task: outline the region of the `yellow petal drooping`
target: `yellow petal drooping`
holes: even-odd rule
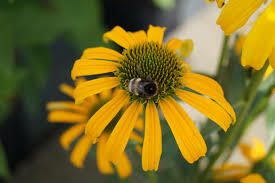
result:
[[[162,138],[160,122],[157,109],[154,103],[148,103],[146,107],[145,118],[145,132],[143,145],[142,152],[142,167],[144,171],[149,171],[153,170],[157,171],[160,159],[162,152]]]
[[[136,103],[132,103],[125,112],[120,119],[116,125],[109,138],[106,145],[106,153],[107,159],[111,160],[113,163],[117,164],[126,146],[131,134],[137,120],[142,111],[143,106],[140,104]]]
[[[84,132],[85,126],[87,124],[78,124],[76,125],[75,125],[67,130],[61,135],[60,139],[60,143],[63,148],[67,150],[68,150],[71,143]]]
[[[48,108],[46,109],[50,111],[57,110],[65,110],[77,112],[87,114],[88,110],[88,109],[80,105],[76,105],[74,102],[68,101],[59,101],[57,102],[51,102],[47,103],[46,108]]]
[[[255,174],[251,174],[246,177],[241,179],[240,182],[243,183],[266,183],[266,181],[264,179],[260,174],[254,173]]]
[[[220,85],[214,80],[208,77],[198,74],[193,73],[189,72],[191,73],[185,73],[183,77],[182,78],[182,83],[184,86],[189,88],[199,93],[207,96],[214,100],[221,106],[229,113],[233,120],[233,124],[236,120],[236,116],[234,110],[230,104],[228,103],[224,97],[223,91]]]
[[[112,72],[117,70],[118,63],[112,62],[113,61],[97,60],[80,59],[76,61],[75,62],[73,68],[71,72],[71,77],[74,81],[76,78],[76,77],[83,76],[94,75],[98,74],[102,74]]]
[[[162,100],[159,104],[162,111],[170,127],[175,138],[179,148],[184,158],[190,163],[197,161],[200,157],[205,156],[207,149],[205,142],[200,133],[193,122],[190,118],[182,108],[175,100],[171,98],[167,98],[167,99]]]
[[[102,47],[98,47],[94,48],[88,48],[85,50],[84,51],[81,57],[81,59],[102,60],[109,60],[116,61],[123,57],[120,53],[114,50],[108,48]]]
[[[65,84],[61,84],[59,87],[60,91],[66,95],[72,97],[73,99],[73,96],[74,88],[69,85]]]
[[[90,138],[95,139],[100,136],[104,129],[117,114],[121,109],[124,106],[128,104],[128,97],[126,93],[123,92],[125,91],[118,90],[112,100],[111,100],[98,110],[89,120],[86,127],[85,131],[86,135],[90,136]]]
[[[70,123],[78,123],[85,122],[87,119],[87,115],[79,113],[76,113],[68,111],[58,110],[54,110],[56,111],[51,111],[48,115],[48,120],[49,122],[53,122]]]
[[[132,168],[131,163],[128,158],[125,152],[123,152],[118,162],[115,166],[118,174],[121,179],[124,179],[128,177],[132,172]]]
[[[224,131],[227,131],[232,121],[232,119],[228,113],[219,105],[214,101],[206,97],[187,91],[186,91],[179,89],[176,93],[179,98],[193,107],[205,115],[220,126]]]
[[[106,43],[108,40],[112,40],[113,41],[124,48],[127,49],[133,44],[135,43],[135,40],[132,39],[134,38],[130,36],[125,30],[118,26],[115,26],[111,31],[107,32],[103,35],[103,39]]]
[[[87,136],[85,135],[81,137],[75,146],[71,154],[71,158],[70,156],[71,161],[76,167],[81,168],[83,167],[83,163],[93,143],[93,141]]]
[[[147,35],[148,41],[152,41],[157,42],[160,44],[162,44],[163,39],[165,30],[167,28],[163,27],[149,25],[149,30],[148,28]]]
[[[142,118],[140,117],[139,117],[135,125],[135,129],[141,132],[144,130],[144,122]]]
[[[242,53],[241,62],[244,67],[250,66],[257,70],[261,69],[264,65],[266,61],[270,56],[272,54],[272,50],[275,44],[274,45],[275,39],[275,1],[273,0],[265,10],[256,21],[253,27],[249,33],[248,32],[247,38],[244,44]],[[269,62],[272,63],[274,62]]]
[[[106,159],[105,154],[105,146],[109,135],[105,133],[102,133],[97,144],[96,151],[96,156],[97,166],[99,170],[102,174],[110,174],[114,173],[114,171],[111,162]]]
[[[99,94],[100,100],[104,100],[103,101],[108,99],[111,98],[112,94],[112,90],[106,90],[104,91]]]
[[[221,26],[222,29],[226,35],[230,35],[231,34],[243,26],[254,12],[262,5],[265,0],[229,0],[224,7],[217,21],[217,24]]]
[[[78,104],[82,102],[83,100],[89,96],[94,95],[113,88],[119,85],[119,81],[117,77],[104,77],[102,78],[94,79],[83,83],[76,87],[75,91],[74,89],[74,94],[75,102]]]
[[[214,167],[213,174],[213,178],[218,181],[234,181],[239,180],[244,177],[248,175],[251,169],[251,167],[240,164],[223,164],[222,166],[215,168]]]
[[[143,139],[140,135],[133,131],[130,136],[130,140],[136,141],[137,142],[141,144],[143,143]]]

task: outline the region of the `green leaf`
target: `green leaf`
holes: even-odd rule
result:
[[[5,179],[9,179],[10,177],[10,173],[7,162],[6,157],[3,146],[0,140],[0,177],[4,178]]]
[[[275,140],[275,100],[271,100],[268,107],[267,106],[266,115],[266,124],[268,132],[268,135],[271,142]]]
[[[83,0],[77,1],[55,0],[53,2],[56,9],[59,13],[60,19],[66,28],[66,39],[73,43],[75,47],[82,50],[88,47],[94,46],[102,42],[103,24],[102,18],[102,14],[99,0]],[[80,10],[82,11],[75,11]]]

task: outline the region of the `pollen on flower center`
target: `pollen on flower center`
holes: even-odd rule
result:
[[[182,87],[180,80],[180,78],[187,69],[183,61],[177,56],[175,52],[164,45],[154,42],[142,42],[144,43],[137,44],[123,51],[123,57],[119,62],[118,71],[114,73],[119,79],[121,88],[125,90],[129,93],[130,99],[143,103],[151,101],[158,103],[160,99],[161,99],[169,95],[175,95],[175,89]],[[129,84],[134,80],[132,79],[136,79],[136,83],[131,85],[133,91],[129,90]],[[139,86],[139,93],[133,92]]]

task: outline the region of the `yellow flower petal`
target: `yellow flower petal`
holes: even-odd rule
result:
[[[130,136],[130,140],[136,141],[137,142],[141,144],[143,143],[143,139],[140,135],[133,131]]]
[[[263,143],[259,138],[255,137],[253,138],[252,139],[252,146],[246,145],[248,144],[241,143],[240,145],[240,149],[243,155],[249,160],[254,163],[262,159],[266,156],[266,151]]]
[[[99,170],[102,174],[110,174],[114,173],[114,171],[111,162],[106,159],[104,155],[105,155],[105,146],[109,135],[105,133],[103,133],[100,137],[98,143],[97,142],[96,152],[96,156],[97,166]]]
[[[127,94],[123,92],[125,91],[118,90],[116,94],[112,100],[111,100],[98,110],[89,120],[86,127],[85,132],[86,134],[90,136],[90,138],[95,139],[100,136],[103,131],[105,128],[116,115],[121,109],[123,106],[128,104],[128,99],[129,101]]]
[[[106,146],[106,154],[107,158],[116,164],[118,163],[121,156],[126,146],[133,129],[136,122],[138,118],[141,113],[143,108],[142,104],[134,103],[132,103],[125,112],[120,119],[115,127],[108,140]]]
[[[127,49],[135,42],[133,39],[125,30],[118,26],[116,26],[110,31],[106,32],[103,36],[103,39],[106,43],[108,40],[112,40],[113,41],[124,48]]]
[[[85,126],[87,124],[78,124],[68,129],[61,135],[60,139],[60,143],[63,148],[67,150],[68,150],[71,143],[84,132]]]
[[[74,91],[74,95],[75,101],[77,104],[81,103],[83,100],[89,96],[94,95],[113,88],[119,85],[119,81],[117,77],[104,77],[102,78],[94,79],[81,84],[79,86],[78,85]]]
[[[66,95],[73,98],[73,96],[74,88],[69,85],[65,84],[61,84],[59,87],[60,91]]]
[[[167,43],[167,47],[173,50],[173,51],[177,51],[179,48],[179,53],[180,53],[179,55],[185,58],[186,58],[190,56],[193,50],[194,44],[193,45],[193,40],[189,39],[184,40],[176,39],[172,39]]]
[[[118,52],[114,50],[108,48],[102,47],[98,47],[94,48],[88,48],[85,50],[84,51],[82,57],[81,55],[81,59],[86,59],[99,60],[97,59],[104,60],[111,60],[116,61],[120,59],[120,58],[124,56],[122,55]]]
[[[109,99],[112,95],[112,90],[106,90],[104,91],[99,94],[100,100],[105,100]]]
[[[145,32],[146,31],[141,30],[140,31],[132,32],[128,32],[129,35],[132,36],[136,43],[141,43],[147,41],[147,36]]]
[[[250,66],[257,70],[261,69],[272,52],[272,48],[274,47],[275,37],[274,33],[275,31],[275,1],[272,1],[268,7],[266,9],[260,16],[256,21],[253,27],[249,33],[248,32],[247,38],[244,44],[242,53],[241,62],[244,67]],[[253,2],[255,1],[250,1]]]
[[[236,53],[239,54],[241,53],[244,43],[246,39],[246,36],[241,36],[236,40],[234,48]]]
[[[71,158],[70,156],[71,161],[76,167],[81,168],[83,167],[83,163],[93,143],[93,142],[88,136],[84,135],[85,136],[81,137],[75,146],[71,154]]]
[[[86,122],[87,120],[87,115],[82,114],[78,113],[76,113],[68,111],[58,110],[53,111],[49,112],[48,117],[48,121],[50,122],[54,122],[71,123],[77,123]]]
[[[145,118],[145,132],[143,145],[142,154],[142,167],[144,171],[149,171],[153,170],[157,171],[160,159],[162,152],[162,138],[160,122],[157,109],[154,103],[148,103],[146,107]]]
[[[272,159],[272,164],[274,168],[275,166],[275,156],[273,156]]]
[[[160,44],[162,44],[163,39],[165,30],[167,28],[163,27],[149,25],[149,30],[148,28],[147,35],[148,41],[152,41],[157,42]]]
[[[127,178],[132,172],[132,168],[131,163],[128,158],[125,152],[123,152],[119,160],[118,164],[115,165],[116,169],[118,174],[121,179]]]
[[[222,29],[226,35],[230,35],[231,34],[244,25],[250,17],[262,4],[265,0],[229,0],[224,7],[217,21],[217,24],[221,26]]]
[[[246,177],[241,179],[240,182],[243,183],[266,183],[266,181],[264,179],[260,174],[254,173],[255,174],[251,174]]]
[[[113,62],[109,61],[99,60],[94,60],[80,59],[76,61],[75,62],[71,73],[71,77],[74,81],[76,78],[76,77],[83,76],[94,75],[98,74],[102,74],[112,72],[117,70],[118,63]]]
[[[54,110],[67,110],[69,111],[82,113],[87,114],[87,112],[90,110],[80,105],[76,105],[74,102],[68,101],[59,101],[57,102],[48,102],[46,106],[47,110],[53,111]]]
[[[236,116],[234,110],[230,104],[228,103],[224,97],[223,91],[220,85],[214,80],[208,77],[198,74],[193,73],[189,72],[191,73],[185,73],[183,77],[182,78],[182,83],[184,86],[189,88],[199,93],[207,96],[214,100],[221,106],[229,113],[233,120],[233,124],[236,120]]]
[[[270,56],[269,57],[269,61],[270,65],[273,69],[274,71],[275,69],[275,47],[274,47]]]
[[[182,108],[175,100],[171,98],[167,98],[167,99],[162,100],[159,104],[162,111],[170,127],[175,138],[179,148],[184,158],[190,163],[192,163],[199,159],[201,156],[205,156],[207,149],[205,142],[200,133],[193,122],[190,118]]]
[[[214,169],[213,172],[213,178],[218,181],[230,181],[239,180],[244,177],[248,175],[251,169],[251,167],[240,164],[223,164],[222,166]]]
[[[179,98],[193,107],[205,115],[209,118],[216,123],[225,131],[229,128],[232,121],[232,119],[228,113],[219,105],[214,101],[210,99],[200,95],[187,91],[186,91],[179,89],[176,93]]]
[[[141,132],[144,130],[144,122],[141,117],[139,117],[135,125],[135,129]]]

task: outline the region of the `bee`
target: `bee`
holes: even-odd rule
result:
[[[134,94],[138,96],[145,97],[145,98],[150,97],[152,97],[156,95],[158,91],[158,86],[156,82],[151,80],[144,80],[140,78],[134,78],[132,79],[131,79],[128,86],[128,90]]]
[[[140,70],[140,69],[139,65],[137,68],[137,72],[143,77],[141,78],[135,78],[131,79],[128,85],[128,89],[129,91],[137,96],[145,97],[146,98],[155,96],[158,92],[159,89],[158,86],[157,82],[153,81],[148,75],[147,79],[141,79],[144,78],[144,77]]]

